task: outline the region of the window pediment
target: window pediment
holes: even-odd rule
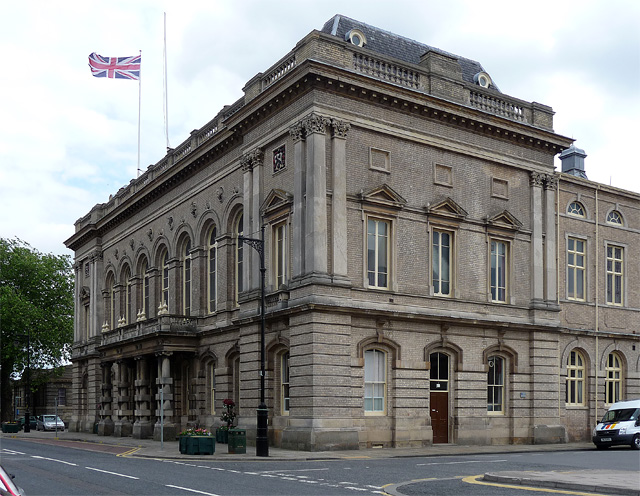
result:
[[[390,207],[397,209],[403,208],[407,201],[391,187],[386,184],[384,184],[366,193],[361,191],[359,196],[363,202],[379,206]]]
[[[446,199],[436,204],[427,206],[426,209],[428,214],[434,216],[446,219],[460,221],[467,217],[468,213],[462,207],[449,197],[446,198]]]
[[[265,199],[260,209],[265,217],[271,217],[279,215],[285,210],[289,210],[293,202],[293,196],[289,193],[283,190],[277,189],[272,189]]]
[[[505,210],[500,213],[490,218],[487,218],[486,223],[488,227],[496,229],[509,231],[513,232],[517,231],[521,229],[523,224],[514,216],[506,210]]]

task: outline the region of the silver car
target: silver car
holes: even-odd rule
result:
[[[64,423],[58,416],[54,415],[43,415],[38,418],[36,428],[38,431],[43,430],[43,431],[52,430],[64,431],[65,427]]]

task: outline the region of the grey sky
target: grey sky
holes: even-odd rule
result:
[[[86,60],[93,51],[105,56],[133,56],[143,51],[141,169],[159,161],[165,153],[163,110],[163,12],[167,14],[169,142],[174,148],[188,137],[191,130],[202,127],[223,108],[241,97],[244,84],[290,51],[300,39],[338,13],[481,63],[503,92],[515,97],[552,106],[555,112],[554,127],[557,133],[576,139],[576,146],[585,149],[588,178],[640,193],[640,160],[634,151],[640,134],[640,3],[634,0],[582,1],[468,1],[458,0],[374,1],[188,1],[28,1],[5,4],[0,22],[0,50],[5,62],[0,91],[0,237],[20,237],[42,252],[70,253],[62,244],[74,231],[73,223],[137,175],[138,82],[92,78]]]

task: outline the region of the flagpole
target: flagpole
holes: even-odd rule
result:
[[[137,169],[137,177],[139,177],[141,172],[140,165],[140,152],[141,130],[141,73],[141,69],[142,65],[140,63],[139,79],[138,77],[139,83],[139,102],[138,125],[138,146]],[[140,61],[141,59],[141,49],[140,51]]]
[[[164,81],[165,99],[164,104],[165,116],[165,126],[166,148],[169,149],[170,147],[168,129],[168,94],[167,71],[167,60],[166,37],[166,11],[164,14]]]

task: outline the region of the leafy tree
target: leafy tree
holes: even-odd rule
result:
[[[12,417],[11,404],[12,393],[10,379],[23,373],[28,363],[28,351],[31,369],[49,370],[54,373],[69,360],[73,333],[73,287],[74,283],[71,258],[65,255],[42,254],[20,239],[0,239],[0,356],[1,418],[4,422]],[[42,374],[37,374],[33,386],[38,380],[42,381]]]

